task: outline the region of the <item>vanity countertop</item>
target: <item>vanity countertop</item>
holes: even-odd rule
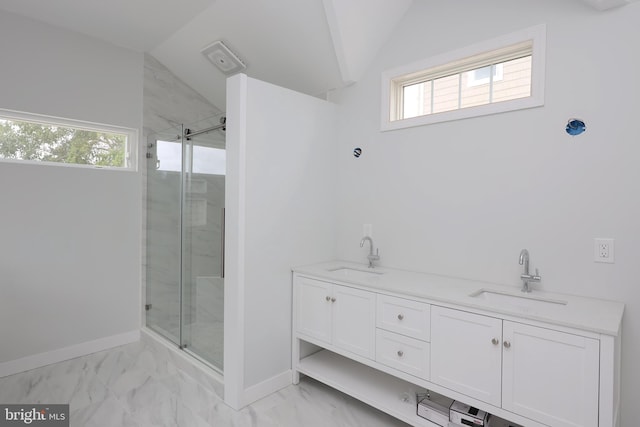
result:
[[[535,290],[528,294],[521,294],[517,287],[432,274],[377,267],[369,270],[366,265],[341,261],[322,263],[292,268],[293,272],[335,282],[350,284],[384,293],[389,293],[424,299],[434,303],[438,302],[538,321],[614,336],[620,335],[621,323],[624,310],[624,303],[580,296],[544,292]],[[487,300],[472,296],[482,290],[498,293],[502,295],[522,296],[533,299],[544,299],[552,301],[562,301],[562,304],[542,304],[544,307],[523,307],[498,301]],[[342,274],[337,270],[346,269],[367,272],[363,274]]]

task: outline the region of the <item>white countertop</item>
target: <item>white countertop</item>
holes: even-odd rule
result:
[[[517,307],[509,304],[494,302],[471,296],[481,290],[488,290],[517,296],[522,293],[515,287],[452,277],[384,268],[368,269],[366,265],[341,261],[322,263],[291,268],[294,272],[332,281],[355,285],[373,290],[420,298],[435,302],[439,302],[486,311],[504,314],[602,334],[617,336],[620,332],[624,303],[572,295],[549,293],[535,290],[529,294],[521,294],[526,297],[547,299],[566,302],[566,304],[549,304],[543,308],[533,307]],[[366,277],[358,277],[331,271],[343,268],[379,273]]]

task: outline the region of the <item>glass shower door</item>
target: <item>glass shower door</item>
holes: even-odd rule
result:
[[[184,140],[183,209],[182,244],[182,293],[182,345],[196,356],[222,371],[223,364],[224,240],[224,215],[226,156],[223,133],[216,131],[189,138]]]
[[[179,346],[181,341],[181,230],[182,158],[182,126],[178,126],[162,133],[150,135],[147,143],[146,222],[146,323],[148,327]]]
[[[185,139],[183,126],[161,133],[153,135],[148,142],[147,167],[147,262],[146,274],[147,326],[168,339],[186,351],[220,371],[223,367],[224,203],[226,155],[224,133],[216,131]]]

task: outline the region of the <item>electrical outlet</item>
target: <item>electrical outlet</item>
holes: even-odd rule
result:
[[[373,237],[372,236],[372,224],[363,224],[363,236]]]
[[[609,263],[614,263],[615,258],[614,243],[614,239],[606,238],[594,238],[594,262]]]

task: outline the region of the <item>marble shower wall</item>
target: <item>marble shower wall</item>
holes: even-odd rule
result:
[[[144,189],[143,204],[146,214],[143,218],[143,293],[146,303],[152,304],[151,310],[144,313],[146,324],[174,340],[178,335],[179,319],[179,288],[181,255],[185,261],[183,268],[189,278],[185,284],[185,309],[188,314],[187,325],[198,324],[198,328],[190,327],[189,331],[204,331],[205,338],[197,336],[192,332],[190,339],[208,344],[199,347],[221,347],[222,338],[212,338],[211,330],[221,329],[222,313],[212,313],[210,305],[202,301],[219,301],[222,306],[222,286],[203,286],[202,283],[215,283],[211,279],[220,275],[221,240],[222,234],[220,218],[224,201],[224,176],[199,174],[192,174],[194,184],[186,195],[184,256],[180,251],[180,172],[156,170],[155,139],[180,142],[177,138],[181,132],[181,125],[196,130],[218,124],[223,113],[180,80],[151,55],[145,55],[144,68],[144,144],[140,155]],[[218,131],[197,137],[196,144],[224,148],[224,134]],[[151,153],[151,159],[146,158],[147,152]]]
[[[163,133],[182,124],[198,129],[217,124],[220,116],[223,112],[216,108],[203,97],[188,86],[157,60],[146,53],[144,60],[144,108],[143,123],[145,135],[155,132]]]

